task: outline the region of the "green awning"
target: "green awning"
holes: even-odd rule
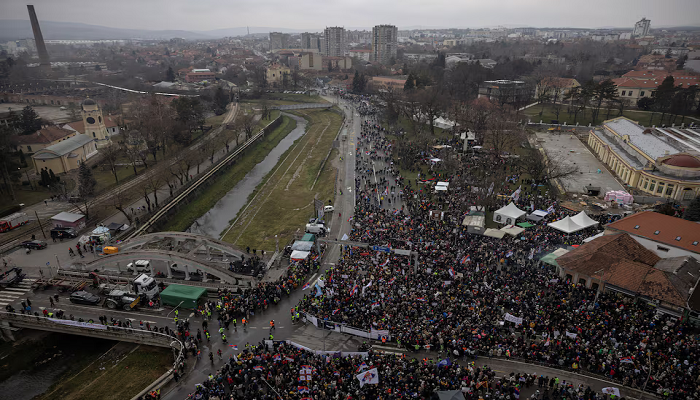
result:
[[[515,224],[523,228],[527,228],[536,226],[528,222],[523,222]]]
[[[160,293],[161,300],[163,304],[170,305],[175,307],[179,305],[182,308],[186,308],[193,309],[197,307],[197,304],[200,298],[206,295],[206,290],[205,288],[182,285],[172,284]]]

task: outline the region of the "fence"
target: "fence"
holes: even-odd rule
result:
[[[391,333],[387,330],[378,330],[372,329],[369,331],[352,327],[346,324],[320,319],[308,313],[303,312],[304,315],[307,321],[312,323],[316,328],[331,330],[338,333],[342,333],[374,340],[381,340],[384,336],[387,340],[391,340]]]

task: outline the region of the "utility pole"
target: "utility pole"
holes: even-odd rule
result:
[[[39,224],[39,226],[42,232],[44,239],[46,239],[46,236],[42,225],[37,212],[35,209],[35,215]]]

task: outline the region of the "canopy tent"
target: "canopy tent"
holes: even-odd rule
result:
[[[294,250],[291,254],[290,259],[295,261],[302,260],[306,259],[309,255],[310,253],[311,252],[307,251]]]
[[[434,192],[442,191],[443,191],[443,192],[448,190],[448,187],[446,186],[435,186],[434,190],[436,191]]]
[[[461,390],[449,390],[445,391],[439,391],[435,392],[437,395],[438,400],[464,400],[464,396]]]
[[[506,233],[502,231],[496,229],[488,228],[484,233],[485,236],[493,237],[495,238],[502,239],[505,235]]]
[[[556,250],[547,254],[540,259],[543,262],[554,266],[559,267],[558,263],[556,261],[557,258],[569,252],[569,250],[562,248],[560,248]]]
[[[305,251],[309,251],[313,248],[314,244],[314,242],[298,240],[292,244],[291,249],[294,250]]]
[[[163,304],[169,305],[177,307],[178,305],[182,308],[188,308],[193,309],[197,307],[197,304],[200,298],[206,295],[206,288],[181,285],[175,284],[171,284],[163,291],[160,294],[161,299]]]
[[[534,210],[536,211],[532,212],[532,215],[536,215],[542,217],[544,217],[550,213],[544,210]]]
[[[507,225],[511,225],[519,218],[526,214],[526,212],[521,210],[511,202],[506,206],[494,212],[494,222]]]
[[[580,213],[571,218],[572,221],[578,225],[587,228],[589,227],[598,225],[598,222],[592,219],[583,211],[580,212]]]
[[[522,227],[523,228],[529,228],[534,226],[536,226],[528,222],[522,222],[515,225]]]
[[[511,225],[507,225],[500,229],[500,231],[504,232],[512,236],[516,237],[520,235],[525,229],[517,226]]]
[[[481,215],[466,215],[463,221],[462,225],[467,227],[467,233],[478,234],[483,235],[485,228],[485,216]]]
[[[555,229],[568,234],[576,232],[585,228],[577,224],[568,216],[563,219],[550,223],[547,225]]]
[[[447,187],[449,186],[449,182],[445,181],[440,181],[436,183],[436,186],[442,186]]]

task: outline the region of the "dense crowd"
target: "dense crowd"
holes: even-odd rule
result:
[[[430,399],[436,391],[459,390],[467,400],[489,398],[500,399],[515,398],[523,388],[535,388],[542,399],[597,399],[603,397],[586,388],[553,378],[524,374],[512,374],[497,378],[496,373],[487,366],[477,367],[472,361],[462,365],[445,359],[438,362],[402,356],[377,354],[372,352],[354,355],[328,354],[317,354],[282,343],[272,345],[261,343],[255,346],[249,346],[236,356],[232,356],[223,367],[210,375],[187,399],[309,399],[320,400],[343,399],[379,399],[388,400],[413,398]],[[371,383],[373,378],[379,383]]]
[[[561,246],[580,245],[585,238],[597,233],[595,228],[566,236],[546,225],[572,213],[552,200],[542,183],[522,178],[509,160],[475,154],[463,161],[457,174],[442,175],[437,167],[412,180],[404,179],[393,165],[394,144],[385,138],[385,130],[369,118],[363,125],[357,152],[356,207],[350,240],[412,251],[417,257],[417,267],[413,257],[382,253],[360,248],[344,248],[341,259],[322,276],[323,295],[305,294],[298,307],[322,321],[340,323],[368,331],[389,331],[389,339],[407,351],[436,350],[440,359],[447,357],[466,359],[479,356],[518,358],[563,369],[597,375],[630,387],[645,388],[669,399],[700,399],[700,375],[695,366],[700,352],[698,337],[676,318],[660,313],[647,303],[612,293],[599,294],[559,276],[553,267],[538,261],[541,256]],[[585,388],[571,386],[549,377],[513,376],[496,379],[491,370],[453,364],[440,366],[409,357],[369,354],[367,358],[315,355],[283,344],[274,349],[263,344],[248,349],[198,387],[198,398],[278,398],[273,389],[289,399],[374,399],[429,398],[435,390],[461,389],[467,399],[483,398],[486,391],[496,399],[518,399],[516,384],[539,386],[538,398],[589,399],[603,397]],[[502,195],[491,211],[511,201],[524,210],[549,210],[549,215],[515,237],[494,238],[470,233],[460,220],[487,191]],[[380,377],[378,384],[360,386],[355,374],[376,367]],[[447,193],[436,194],[431,185],[436,179],[454,182]],[[299,371],[308,365],[313,369],[313,381],[298,383]],[[431,156],[431,152],[415,147],[415,166]],[[264,306],[260,299],[280,291],[277,284],[257,296],[256,307]],[[484,177],[504,176],[489,188],[483,187]],[[618,216],[602,214],[594,217],[603,224]],[[285,289],[299,286],[304,278],[285,282]],[[373,167],[379,162],[386,166],[378,171]],[[356,105],[363,105],[363,99],[354,99]]]

